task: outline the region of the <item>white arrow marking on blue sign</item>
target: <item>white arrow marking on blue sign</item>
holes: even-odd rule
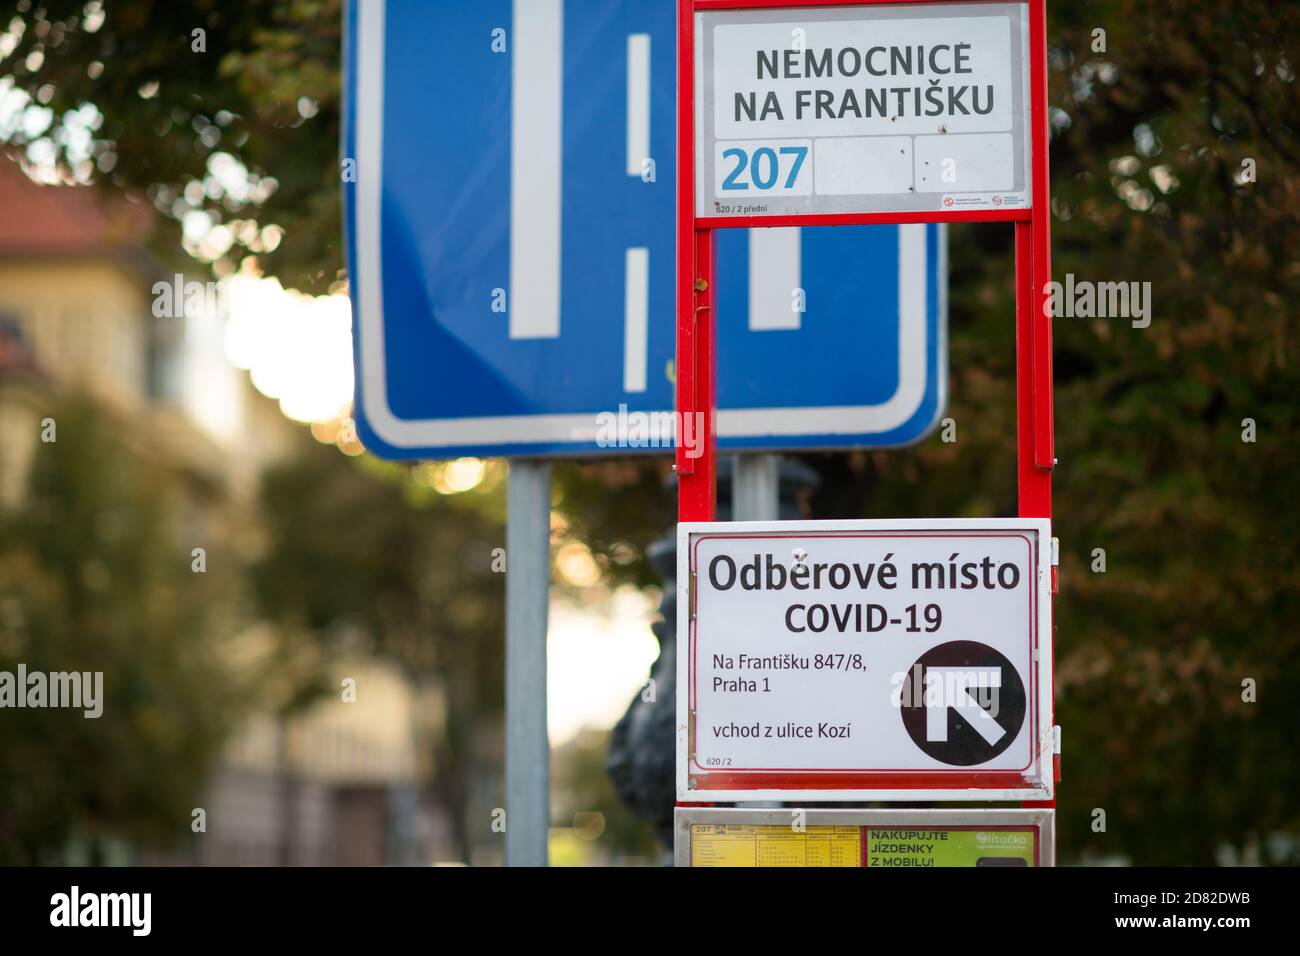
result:
[[[625,259],[625,336],[624,359],[624,390],[630,393],[646,391],[648,349],[649,249],[641,247],[627,249]]]
[[[625,262],[624,360],[623,389],[630,394],[646,391],[647,377],[649,318],[649,250],[643,246],[626,249]],[[626,171],[629,176],[641,177],[644,162],[650,154],[651,36],[645,33],[629,34],[627,41],[627,88]]]
[[[627,175],[640,177],[643,164],[650,154],[650,117],[651,37],[646,32],[628,35],[627,50]]]
[[[749,281],[748,326],[751,331],[782,330],[797,330],[801,323],[801,312],[794,308],[794,291],[802,287],[801,270],[801,229],[797,227],[751,228],[748,237],[749,259]]]
[[[513,7],[511,197],[509,327],[510,339],[557,338],[560,333],[560,300],[563,32],[564,0],[516,0]]]

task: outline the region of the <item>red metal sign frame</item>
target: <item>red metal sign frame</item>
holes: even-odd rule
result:
[[[1051,312],[1047,307],[1050,276],[1050,230],[1046,42],[1046,0],[678,0],[677,227],[677,294],[676,393],[679,435],[692,434],[692,448],[679,440],[676,451],[678,482],[678,521],[716,521],[716,311],[715,230],[721,228],[983,221],[1013,222],[1015,246],[1018,515],[1051,518],[1054,456]],[[696,217],[695,209],[695,13],[705,11],[777,8],[958,3],[1016,2],[1024,5],[1028,13],[1030,108],[1030,202],[1028,208],[783,216]],[[989,775],[973,772],[966,779],[946,778],[953,788],[990,787]],[[1026,806],[1055,806],[1052,800],[1025,802]],[[911,784],[913,774],[896,782],[900,788]],[[1047,700],[1052,707],[1053,689],[1048,687]],[[685,422],[699,423],[689,433]]]

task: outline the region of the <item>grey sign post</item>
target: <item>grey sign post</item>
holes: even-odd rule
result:
[[[733,514],[736,521],[778,519],[778,489],[780,456],[772,453],[743,453],[735,455],[733,478]]]
[[[548,862],[549,798],[549,745],[547,723],[547,622],[549,598],[551,465],[550,461],[517,459],[510,462],[507,493],[506,757],[506,863],[512,866],[546,866]]]

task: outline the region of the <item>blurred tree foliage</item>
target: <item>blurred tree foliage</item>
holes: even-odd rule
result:
[[[1060,825],[1064,859],[1122,854],[1142,863],[1209,862],[1218,848],[1300,831],[1300,765],[1294,757],[1292,700],[1300,698],[1300,639],[1296,631],[1300,514],[1289,492],[1300,465],[1296,316],[1300,280],[1296,69],[1300,6],[1268,0],[1074,0],[1049,4],[1054,277],[1100,282],[1151,282],[1153,314],[1147,329],[1120,319],[1056,319],[1057,528],[1062,542],[1062,591],[1057,604],[1058,712],[1065,743]],[[96,136],[115,157],[106,179],[121,188],[142,187],[178,215],[188,180],[203,181],[212,149],[224,150],[281,186],[259,206],[229,212],[284,226],[285,241],[263,264],[290,285],[327,283],[338,273],[338,3],[295,2],[272,6],[137,2],[103,4],[108,17],[92,36],[67,21],[83,4],[44,2],[45,20],[66,23],[58,38],[21,2],[22,35],[2,69],[57,117],[90,100],[106,117]],[[824,475],[814,515],[982,515],[1015,513],[1011,234],[1004,227],[951,228],[951,405],[959,440],[948,445],[935,436],[905,451],[808,456]],[[560,505],[610,576],[649,581],[643,564],[627,555],[661,532],[673,513],[660,496],[661,460],[633,464],[567,465],[557,473]],[[188,53],[190,32],[208,23],[207,58]],[[1257,702],[1241,700],[1247,678],[1257,681]],[[1092,829],[1096,808],[1106,810],[1106,832]],[[1246,419],[1255,422],[1257,441],[1242,441]],[[1098,549],[1105,549],[1106,573],[1092,571]],[[96,58],[107,64],[98,80],[86,72]]]
[[[663,583],[645,560],[645,548],[672,527],[677,519],[670,460],[659,457],[596,461],[578,460],[558,462],[554,469],[553,507],[564,515],[567,535],[586,544],[606,580],[610,585],[631,584],[642,587]]]
[[[88,719],[77,709],[5,709],[0,719],[0,863],[57,863],[70,841],[83,842],[93,855],[114,838],[138,845],[172,846],[191,837],[191,815],[226,732],[236,718],[246,690],[226,651],[240,605],[238,584],[227,562],[214,551],[205,574],[192,571],[192,542],[177,523],[186,495],[180,478],[124,446],[117,427],[87,400],[71,399],[51,407],[58,441],[38,444],[27,494],[20,508],[0,513],[0,670],[15,673],[20,662],[32,672],[103,671],[102,716]]]
[[[451,818],[454,838],[464,861],[472,861],[475,846],[488,841],[491,807],[500,806],[501,795],[476,793],[477,782],[492,775],[492,754],[501,752],[500,729],[504,695],[504,534],[501,518],[503,468],[494,462],[481,483],[457,495],[445,495],[416,480],[439,466],[423,465],[413,469],[367,458],[352,461],[326,445],[309,443],[305,450],[264,475],[261,498],[267,549],[253,571],[263,613],[290,632],[315,634],[327,649],[380,655],[398,664],[418,688],[445,696],[441,721],[422,728],[422,753],[433,755],[429,778]]]
[[[289,0],[273,3],[227,3],[215,0],[3,0],[0,7],[0,53],[12,44],[12,53],[0,60],[0,95],[10,85],[31,100],[21,122],[0,129],[0,137],[24,148],[30,162],[59,162],[68,178],[93,178],[113,189],[143,196],[174,226],[158,231],[156,250],[162,258],[174,257],[184,220],[206,215],[209,226],[225,226],[230,246],[219,241],[202,255],[223,273],[251,254],[286,286],[319,293],[339,281],[342,269],[339,148],[339,82],[342,0]],[[88,126],[81,110],[87,103],[99,108],[98,126]],[[277,245],[280,230],[293,239]]]
[[[635,817],[617,796],[606,769],[610,733],[604,730],[586,729],[555,749],[552,758],[552,791],[555,796],[553,810],[552,865],[630,864],[660,865],[666,856],[651,828]]]
[[[1108,1],[1049,5],[1054,279],[1151,283],[1151,326],[1137,329],[1126,319],[1057,318],[1054,323],[1057,455],[1054,525],[1062,543],[1061,593],[1056,604],[1057,716],[1065,735],[1059,823],[1064,859],[1123,855],[1144,864],[1211,863],[1218,847],[1265,843],[1276,834],[1300,835],[1300,762],[1295,757],[1291,703],[1300,693],[1300,636],[1290,623],[1300,610],[1300,514],[1290,484],[1300,465],[1300,344],[1296,324],[1300,284],[1300,141],[1300,93],[1295,78],[1300,9],[1296,4]],[[951,229],[951,415],[958,425],[956,444],[932,438],[912,451],[824,458],[818,515],[1015,514],[1012,244],[1005,228],[964,226]],[[1245,679],[1257,681],[1258,702],[1242,701]],[[1247,418],[1259,429],[1254,444],[1242,440]],[[1097,808],[1106,810],[1106,832],[1092,829]]]
[[[1291,708],[1300,691],[1300,515],[1291,484],[1300,466],[1300,148],[1295,125],[1300,119],[1300,5],[1263,2],[1155,4],[1116,0],[1090,6],[1063,5],[1054,24],[1052,95],[1059,132],[1053,144],[1054,276],[1152,282],[1153,320],[1145,330],[1112,320],[1056,320],[1060,533],[1065,549],[1063,598],[1058,610],[1058,693],[1066,743],[1062,840],[1075,851],[1126,852],[1145,863],[1210,862],[1218,844],[1246,844],[1284,831],[1300,837],[1300,774]],[[1091,810],[1107,809],[1108,832],[1092,833]],[[1094,548],[1106,548],[1106,574],[1090,571]],[[1097,27],[1107,28],[1107,53],[1091,52]],[[1243,702],[1243,680],[1257,681],[1258,702]],[[1248,418],[1258,429],[1257,441],[1242,441]]]

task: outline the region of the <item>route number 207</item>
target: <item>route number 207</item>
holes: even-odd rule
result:
[[[794,162],[787,164],[789,171],[782,189],[793,189],[809,152],[807,146],[781,146],[776,150],[769,146],[760,146],[752,153],[747,153],[739,147],[723,150],[723,161],[736,161],[723,181],[723,189],[749,189],[751,184],[757,189],[768,190],[775,186],[781,172],[781,162],[777,157],[777,151],[782,156],[794,156]],[[749,169],[749,183],[742,181],[747,165]]]
[[[808,145],[790,145],[786,146],[761,146],[751,149],[735,146],[722,150],[722,159],[724,175],[720,186],[723,191],[747,191],[751,189],[766,191],[776,189],[780,191],[795,191],[809,151]]]

